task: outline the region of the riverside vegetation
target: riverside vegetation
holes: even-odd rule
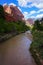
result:
[[[26,26],[24,21],[15,21],[17,22],[13,21],[11,22],[12,21],[7,22],[9,21],[6,21],[5,16],[4,12],[5,13],[2,5],[0,5],[0,37],[4,36],[4,35],[8,34],[12,33],[10,34],[15,33],[16,33],[16,34],[24,32],[30,29],[30,28]],[[8,36],[9,36],[10,35],[8,35]]]
[[[33,27],[32,32],[33,37],[33,41],[30,47],[30,50],[32,54],[35,59],[35,61],[36,61],[38,65],[43,65],[43,18],[40,20],[36,20]]]

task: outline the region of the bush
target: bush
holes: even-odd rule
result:
[[[30,29],[29,28],[29,27],[26,26],[24,22],[20,21],[14,22],[7,22],[5,19],[1,18],[0,19],[0,33],[5,33],[14,32],[18,32],[19,33],[24,32]]]
[[[35,59],[35,61],[36,61],[38,65],[41,65],[40,59],[43,59],[43,18],[40,20],[36,20],[33,26],[32,32],[33,38],[32,45],[31,43],[30,50],[32,54]],[[38,55],[39,56],[36,55],[37,53]]]
[[[39,30],[39,31],[43,31],[43,18],[40,20],[36,20],[33,27],[32,31]]]
[[[5,18],[4,15],[4,9],[2,5],[0,5],[0,18]]]

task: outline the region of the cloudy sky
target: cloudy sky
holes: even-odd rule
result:
[[[5,4],[3,5],[8,4],[9,5],[14,4],[12,5],[17,6],[24,15],[26,19],[29,18],[38,18],[43,17],[43,0],[0,0],[0,4],[2,5]]]

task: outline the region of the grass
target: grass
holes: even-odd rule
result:
[[[32,54],[35,59],[35,61],[36,61],[38,65],[41,65],[40,60],[42,59],[43,61],[43,31],[36,31],[38,30],[35,31],[32,33],[33,37],[33,41],[30,47],[30,50]]]

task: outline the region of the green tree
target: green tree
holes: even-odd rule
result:
[[[4,15],[4,9],[2,5],[0,5],[0,18],[5,18]]]
[[[35,22],[32,30],[41,30],[39,31],[43,30],[43,18],[40,20],[36,20]]]

